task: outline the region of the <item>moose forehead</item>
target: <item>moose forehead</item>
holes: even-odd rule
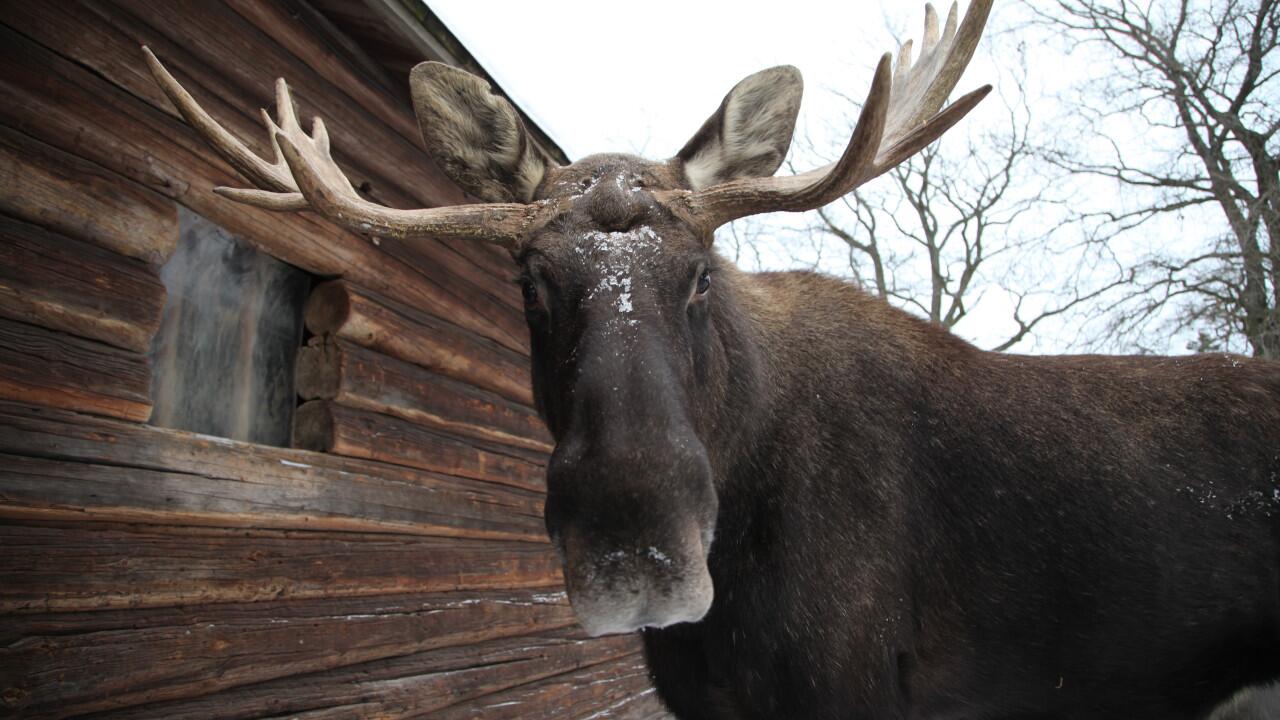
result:
[[[628,155],[611,154],[590,156],[571,165],[548,172],[536,195],[541,198],[569,200],[563,215],[530,241],[526,249],[552,262],[565,271],[592,269],[616,272],[625,266],[628,271],[661,263],[661,259],[677,260],[699,252],[702,246],[694,234],[654,197],[653,191],[680,188],[683,183],[681,171],[669,163],[659,163]]]
[[[611,188],[622,191],[664,189],[673,189],[683,186],[681,171],[670,162],[652,162],[636,156],[624,154],[599,154],[586,157],[568,166],[549,169],[536,193],[537,199],[556,198],[583,199],[591,191]],[[610,185],[601,185],[601,181],[607,181]]]

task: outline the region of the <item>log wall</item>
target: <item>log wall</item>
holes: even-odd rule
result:
[[[405,94],[404,59],[421,54],[385,16],[356,4],[287,0],[81,0],[55,3],[5,3],[0,16],[0,399],[0,717],[665,718],[649,683],[636,637],[587,638],[577,629],[543,525],[543,471],[552,443],[533,409],[527,370],[527,340],[509,259],[495,248],[453,241],[397,242],[352,234],[308,213],[279,215],[235,205],[210,193],[211,186],[244,184],[181,121],[147,75],[138,46],[148,44],[215,117],[259,152],[267,148],[256,108],[271,106],[273,77],[288,77],[304,114],[325,116],[338,161],[368,197],[398,207],[432,206],[466,199],[427,159]],[[156,335],[167,300],[161,273],[179,241],[179,214],[187,210],[318,279],[306,307],[307,342],[296,354],[293,448],[272,447],[152,425]]]

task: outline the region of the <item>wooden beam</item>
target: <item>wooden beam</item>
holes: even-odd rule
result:
[[[336,156],[355,186],[376,202],[396,207],[413,208],[468,203],[464,193],[426,156],[411,110],[405,105],[393,119],[393,108],[356,87],[369,88],[344,77],[337,56],[311,36],[310,44],[293,35],[299,24],[281,9],[256,12],[195,0],[120,0],[118,8],[92,7],[80,15],[99,15],[101,23],[125,38],[105,53],[99,49],[103,42],[74,44],[42,34],[37,38],[49,45],[72,48],[76,59],[102,69],[106,76],[126,87],[137,77],[123,67],[138,44],[149,43],[171,70],[216,93],[222,102],[239,106],[231,116],[248,120],[247,127],[234,131],[266,140],[255,111],[270,99],[276,77],[286,77],[304,115],[324,117]],[[381,249],[414,267],[451,294],[472,299],[473,311],[502,327],[517,341],[525,338],[520,302],[507,279],[515,268],[508,254],[504,270],[497,276],[467,258],[477,253],[476,242],[430,238],[407,241],[381,238]],[[37,8],[35,21],[22,27],[53,28],[62,35],[78,20]],[[174,13],[200,18],[201,33],[194,34],[175,24],[155,21]],[[125,63],[114,62],[113,53],[124,53]],[[278,35],[290,40],[290,48],[282,47]],[[266,22],[253,27],[251,18]]]
[[[250,0],[227,0],[230,7],[335,89],[344,94],[353,105],[374,116],[402,138],[424,151],[424,156],[419,164],[423,172],[434,172],[433,164],[425,156],[425,146],[409,100],[408,76],[403,75],[389,79],[393,86],[385,90],[379,89],[388,84],[388,75],[305,0],[267,3]],[[490,288],[490,293],[516,311],[522,308],[522,300],[515,286],[501,281],[515,273],[516,267],[508,252],[492,244],[443,239],[442,243],[477,266],[489,280],[480,284]],[[419,204],[435,206],[467,202],[454,188],[444,197],[417,195]],[[431,191],[431,186],[412,185],[404,189],[409,192]],[[446,178],[442,181],[452,188],[453,182]],[[423,55],[418,61],[432,59]]]
[[[159,326],[166,297],[165,289],[154,269],[141,262],[6,216],[0,216],[0,316],[104,342],[117,347],[142,353],[150,349],[152,338]]]
[[[539,416],[529,408],[496,395],[444,377],[420,367],[328,335],[314,337],[298,354],[295,375],[298,394],[305,399],[326,399],[349,407],[391,415],[435,430],[511,445],[546,454],[554,447]]]
[[[144,355],[112,347],[93,341],[23,323],[0,319],[0,399],[109,416],[128,420],[145,421],[151,413],[150,390],[150,369]]]
[[[545,490],[544,466],[531,460],[484,449],[391,416],[350,408],[327,401],[316,400],[305,403],[295,412],[294,445],[299,448],[402,465],[541,492]]]
[[[178,235],[176,209],[172,201],[126,180],[100,167],[8,128],[0,127],[0,212],[154,265],[162,264],[175,248]]]
[[[149,608],[234,602],[269,602],[282,599],[341,598],[467,590],[561,587],[559,560],[547,544],[413,537],[392,534],[69,523],[47,524],[0,522],[0,614]]]
[[[507,593],[453,593],[212,605],[184,608],[8,616],[0,631],[0,685],[4,690],[5,710],[31,717],[62,717],[193,697],[281,678],[323,672],[435,649],[550,631],[569,626],[575,621],[563,593],[524,591]]]
[[[636,636],[614,636],[589,640],[578,633],[559,631],[552,634],[497,639],[461,647],[442,648],[299,677],[285,678],[231,689],[203,697],[139,707],[113,716],[116,720],[163,717],[259,718],[269,716],[306,717],[308,713],[329,713],[347,717],[412,718],[529,683],[638,653],[639,645]]]
[[[616,707],[620,712],[647,693],[652,693],[645,661],[641,655],[630,655],[470,701],[449,707],[433,715],[434,720],[459,720],[483,717],[487,720],[560,720],[564,718],[615,717],[609,713]],[[632,714],[619,717],[638,717]]]
[[[540,494],[501,485],[451,477],[379,463],[228,440],[181,431],[130,424],[71,413],[0,403],[0,453],[8,453],[0,463],[0,517],[51,522],[104,522],[396,534],[546,542]]]
[[[469,296],[451,293],[423,274],[430,265],[418,259],[411,264],[382,251],[372,240],[343,230],[309,213],[271,213],[221,199],[211,192],[213,185],[241,185],[233,170],[214,155],[181,120],[95,74],[4,26],[0,26],[0,60],[7,68],[0,80],[0,125],[9,125],[50,145],[90,161],[178,201],[273,256],[320,276],[343,276],[478,335],[486,337],[518,353],[527,352],[527,333],[518,317],[504,330],[475,308],[483,304],[479,289]],[[136,45],[116,39],[133,54],[111,61],[117,65],[128,62],[129,72],[145,73]],[[95,25],[86,36],[96,41],[114,33],[110,26]],[[64,28],[50,34],[55,38],[69,38],[77,34]]]
[[[492,392],[528,406],[533,404],[527,358],[500,347],[457,331],[427,314],[345,281],[332,281],[316,287],[307,303],[304,322],[313,335],[332,335],[437,373]]]

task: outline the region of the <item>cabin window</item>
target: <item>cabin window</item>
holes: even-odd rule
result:
[[[175,252],[161,270],[161,278],[168,292],[162,322],[152,347],[154,409],[150,424],[282,447],[289,444],[295,400],[293,375],[295,356],[303,337],[303,308],[311,283],[310,275],[257,250],[244,241],[188,209],[180,208],[180,239]]]

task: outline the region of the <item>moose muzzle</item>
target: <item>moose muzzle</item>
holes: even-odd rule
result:
[[[547,528],[564,561],[564,573],[570,601],[579,621],[590,635],[630,632],[645,627],[659,627],[700,620],[711,607],[714,593],[707,563],[713,533],[717,503],[704,450],[695,439],[657,452],[612,454],[609,460],[597,453],[575,458],[558,449],[548,469]]]

